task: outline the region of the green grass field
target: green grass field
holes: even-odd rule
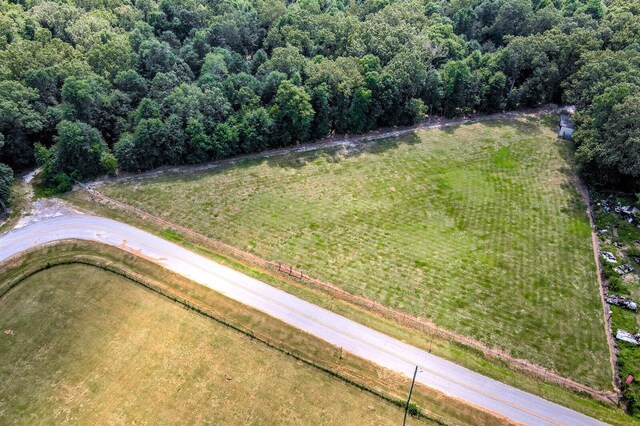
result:
[[[493,121],[427,131],[347,149],[334,149],[237,162],[200,175],[166,177],[109,185],[101,189],[106,194],[233,245],[272,259],[290,263],[310,274],[404,311],[429,318],[438,324],[554,370],[598,388],[610,389],[610,371],[586,210],[572,184],[574,169],[569,145],[556,139],[552,119],[528,119]]]
[[[0,423],[5,424],[114,424],[188,424],[199,423],[232,424],[399,424],[403,414],[401,409],[381,399],[254,341],[224,326],[179,306],[116,275],[83,264],[56,267],[33,275],[0,300],[0,329],[13,331],[13,336],[0,331]],[[411,424],[423,423],[411,418]]]

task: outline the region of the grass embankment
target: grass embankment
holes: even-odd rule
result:
[[[600,389],[612,388],[607,348],[585,207],[573,186],[574,171],[569,144],[556,139],[552,121],[536,119],[499,120],[428,131],[348,149],[334,149],[237,162],[200,175],[163,177],[101,187],[105,194],[232,245],[267,258],[288,263],[314,276],[393,307],[431,320],[437,324]]]
[[[20,178],[16,178],[12,186],[12,193],[8,205],[12,212],[0,221],[0,233],[7,231],[13,227],[19,219],[22,214],[29,208],[29,204],[31,197],[29,191],[30,190],[29,185],[25,184]]]
[[[53,245],[29,254],[0,269],[0,295],[24,275],[28,276],[0,299],[0,328],[14,333],[0,335],[0,422],[112,422],[179,423],[205,422],[255,424],[397,424],[404,412],[393,402],[401,400],[408,387],[407,379],[365,362],[319,340],[150,263],[114,248],[90,243],[77,242]],[[497,418],[419,385],[413,397],[425,415],[411,423],[429,423],[436,419],[447,423],[488,424],[499,422]],[[127,271],[135,279],[143,278],[154,291],[123,277],[86,264],[66,264],[30,274],[46,265],[72,260],[99,264],[118,271]],[[201,311],[188,310],[157,292],[187,300]],[[357,386],[366,387],[385,396],[391,402]],[[266,335],[269,344],[259,341]]]

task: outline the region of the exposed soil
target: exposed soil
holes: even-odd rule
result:
[[[35,201],[31,205],[31,210],[26,214],[20,218],[14,228],[16,229],[24,227],[32,223],[36,223],[49,218],[77,214],[81,213],[72,208],[62,200],[55,198],[44,198]]]
[[[618,394],[621,395],[620,382],[617,365],[617,348],[615,344],[612,331],[611,316],[608,306],[605,300],[608,291],[602,278],[602,272],[600,256],[600,249],[599,238],[597,234],[597,227],[595,226],[593,210],[591,205],[591,201],[588,189],[584,183],[576,179],[576,186],[584,201],[587,206],[587,212],[591,229],[592,244],[597,272],[597,278],[599,286],[599,292],[602,304],[606,335],[610,353],[610,361],[612,372],[612,381],[613,387]]]

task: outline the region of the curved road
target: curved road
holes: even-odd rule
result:
[[[584,415],[539,397],[498,382],[397,340],[291,295],[146,232],[119,222],[99,217],[83,215],[65,215],[29,224],[0,236],[0,262],[21,252],[49,242],[68,239],[76,239],[96,241],[120,247],[139,255],[140,253],[169,269],[240,302],[264,312],[358,356],[410,377],[416,365],[421,368],[416,380],[441,392],[502,415],[520,423],[536,425],[594,425],[602,423]]]

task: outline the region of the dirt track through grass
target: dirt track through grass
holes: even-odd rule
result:
[[[530,119],[498,120],[418,133],[350,149],[335,149],[240,162],[199,176],[178,176],[101,187],[101,192],[263,257],[290,263],[310,274],[409,313],[429,318],[438,324],[537,363],[595,387],[609,389],[611,379],[607,365],[608,355],[585,209],[571,182],[573,171],[569,146],[555,139],[550,120]]]

